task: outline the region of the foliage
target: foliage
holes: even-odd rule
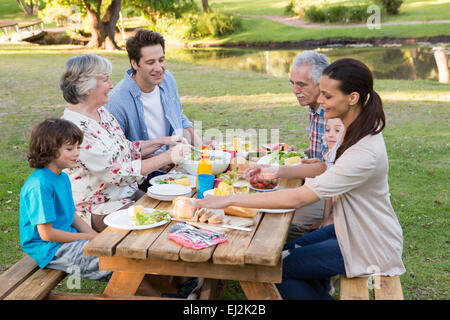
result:
[[[240,20],[234,16],[214,10],[202,13],[194,12],[185,14],[179,19],[165,15],[161,17],[149,27],[151,29],[178,39],[195,39],[209,37],[215,38],[238,30],[241,26]]]
[[[123,7],[126,8],[129,14],[138,16],[143,15],[148,19],[150,19],[155,23],[160,17],[165,16],[180,18],[183,14],[188,12],[197,11],[198,9],[197,5],[194,0],[163,0],[165,1],[157,0],[123,0]]]
[[[320,22],[339,23],[347,23],[366,22],[369,15],[366,11],[370,4],[360,4],[351,6],[337,5],[318,7],[313,5],[305,9],[304,17],[307,21],[316,23]]]
[[[387,13],[393,15],[395,15],[399,13],[399,9],[403,2],[403,0],[377,0],[377,2],[381,4],[386,10]]]
[[[288,15],[296,15],[300,17],[303,17],[304,15],[304,9],[306,6],[305,1],[303,0],[290,0],[290,1],[286,7],[285,8],[284,13]]]

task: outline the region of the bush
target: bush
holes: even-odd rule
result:
[[[399,9],[403,2],[403,0],[377,0],[377,2],[381,4],[385,9],[388,14],[390,14],[394,15],[399,13]]]
[[[307,21],[312,22],[318,23],[320,22],[324,22],[328,19],[324,10],[313,5],[306,9],[305,12],[304,16]]]
[[[241,20],[231,15],[217,11],[212,11],[205,13],[191,13],[185,14],[180,20],[169,16],[160,16],[155,24],[148,27],[163,34],[165,34],[180,39],[191,39],[221,36],[238,30],[241,26]]]
[[[305,13],[305,9],[307,6],[305,0],[291,0],[285,8],[284,13],[288,15],[296,15],[302,17],[303,17]]]
[[[336,23],[349,23],[366,22],[369,15],[367,11],[369,4],[360,5],[346,6],[340,5],[321,7],[311,6],[306,9],[304,17],[307,21],[317,23],[323,22]]]

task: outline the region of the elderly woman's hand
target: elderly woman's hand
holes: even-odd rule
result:
[[[172,162],[176,164],[180,163],[186,156],[190,154],[193,147],[189,144],[181,143],[177,143],[174,147],[170,148],[167,152],[170,152],[170,157]]]
[[[187,139],[182,136],[174,135],[172,136],[164,137],[164,143],[165,145],[174,146],[180,143],[183,144],[188,144],[188,143]]]

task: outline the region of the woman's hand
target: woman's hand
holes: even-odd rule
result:
[[[190,144],[180,143],[166,151],[170,153],[170,158],[172,163],[177,164],[181,162],[186,156],[190,154],[193,147]]]
[[[261,164],[263,165],[257,165],[247,169],[244,174],[244,178],[249,180],[256,177],[261,177],[264,179],[274,179],[279,178],[278,166],[273,166],[265,164]]]
[[[204,197],[206,198],[196,200],[195,203],[194,210],[201,209],[199,208],[220,209],[225,208],[229,206],[230,206],[229,196],[222,196],[208,195]]]
[[[171,136],[163,137],[163,140],[165,145],[174,146],[180,143],[183,144],[189,144],[186,138],[185,138],[182,136],[175,135]]]
[[[304,164],[310,164],[323,162],[320,159],[316,158],[305,158],[301,160],[301,163]]]

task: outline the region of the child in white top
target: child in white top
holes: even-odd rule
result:
[[[334,164],[337,149],[339,148],[341,139],[344,131],[344,127],[342,122],[340,118],[331,118],[326,120],[326,124],[324,138],[324,142],[328,148],[328,152],[324,156],[324,160],[327,165],[327,169],[330,169]],[[332,211],[333,203],[333,199],[326,199],[324,205],[323,218],[311,226],[311,231],[329,225],[333,223]]]

